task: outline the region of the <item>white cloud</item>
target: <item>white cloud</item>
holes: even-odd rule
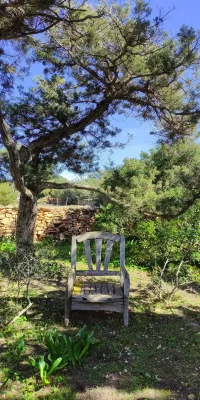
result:
[[[79,175],[69,171],[66,170],[62,172],[61,176],[62,176],[68,180],[70,181],[71,180],[75,180],[80,177],[79,176]]]

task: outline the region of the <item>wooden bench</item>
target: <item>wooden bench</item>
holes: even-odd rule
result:
[[[90,232],[72,237],[71,262],[71,269],[69,273],[66,287],[65,306],[65,311],[64,322],[66,327],[69,322],[69,318],[70,310],[87,310],[96,311],[100,310],[122,312],[124,316],[124,326],[128,326],[128,301],[130,286],[129,274],[125,268],[125,237],[119,235],[106,232]],[[77,242],[83,242],[85,250],[88,267],[88,270],[76,270],[76,250]],[[120,251],[119,270],[108,270],[113,245],[116,241],[120,247]],[[96,250],[96,266],[93,265],[91,253],[90,240],[95,240]],[[101,262],[102,245],[102,241],[106,241],[106,249],[104,263]],[[92,282],[91,277],[105,277],[108,279],[104,282]],[[91,282],[81,282],[77,280],[77,277],[90,277],[90,281]],[[119,277],[119,283],[109,282],[109,278],[116,276]]]

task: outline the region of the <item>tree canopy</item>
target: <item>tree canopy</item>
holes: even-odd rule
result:
[[[177,217],[181,215],[195,203],[200,197],[200,173],[199,169],[200,161],[200,144],[188,140],[185,142],[172,145],[163,144],[151,150],[149,154],[143,152],[140,159],[125,159],[123,165],[112,169],[106,173],[101,186],[113,196],[119,202],[114,205],[107,204],[102,210],[99,216],[99,222],[106,229],[111,225],[114,231],[122,231],[128,234],[132,231],[137,221],[141,219],[146,219],[155,220],[159,218],[169,220]],[[119,206],[120,202],[124,202],[127,206],[125,207]]]
[[[85,10],[83,6],[87,5],[87,1],[76,2],[76,3],[66,0],[62,1],[58,0],[18,0],[14,1],[10,0],[6,1],[2,0],[0,6],[0,18],[1,22],[0,27],[0,40],[8,40],[22,38],[31,35],[42,33],[47,31],[51,28],[59,23],[63,23],[67,26],[76,23],[80,23],[94,17],[94,15],[87,14],[87,6]],[[99,15],[101,15],[103,10],[99,11]]]
[[[171,143],[182,137],[193,136],[199,117],[198,84],[191,85],[190,79],[191,73],[197,73],[199,58],[199,34],[189,27],[183,26],[173,39],[163,29],[163,21],[167,15],[161,14],[153,20],[149,5],[144,1],[138,0],[129,5],[121,6],[116,3],[99,3],[94,8],[86,2],[81,6],[73,2],[73,12],[69,7],[70,2],[48,2],[38,10],[38,26],[36,7],[32,15],[28,4],[22,1],[26,17],[19,26],[20,35],[16,30],[14,38],[9,37],[9,32],[3,29],[5,38],[17,40],[16,53],[19,49],[25,53],[25,67],[35,62],[40,63],[43,73],[37,80],[32,89],[20,91],[18,99],[2,96],[0,120],[1,143],[8,151],[11,173],[16,187],[27,202],[34,204],[40,192],[46,188],[58,188],[60,184],[51,182],[52,170],[58,165],[80,173],[95,168],[97,151],[112,146],[112,139],[119,131],[116,127],[111,125],[110,116],[115,113],[127,115],[131,113],[132,117],[153,121],[163,140]],[[41,26],[45,27],[43,35],[29,36],[41,31]],[[62,183],[59,187],[66,188],[71,187],[70,183]],[[69,14],[74,23],[66,23]],[[11,64],[7,65],[11,68],[10,74],[14,74]],[[65,10],[60,10],[60,4],[65,6]],[[53,21],[57,13],[56,21],[51,24],[50,17]],[[7,86],[4,81],[4,93]]]

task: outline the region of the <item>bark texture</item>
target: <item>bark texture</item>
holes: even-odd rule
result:
[[[30,246],[33,244],[34,236],[34,231],[36,222],[37,214],[37,197],[36,195],[28,196],[24,194],[21,194],[20,197],[18,213],[17,221],[16,234],[17,247],[25,247]]]

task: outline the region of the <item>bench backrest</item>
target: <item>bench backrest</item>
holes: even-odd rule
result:
[[[120,249],[120,258],[119,262],[120,270],[124,268],[125,260],[125,237],[119,235],[106,232],[88,232],[74,237],[72,237],[71,262],[71,266],[76,269],[76,252],[77,242],[83,242],[84,244],[85,251],[88,267],[88,271],[76,270],[76,275],[92,275],[96,276],[105,275],[121,275],[119,270],[115,270],[108,271],[108,268],[111,256],[113,244],[116,242],[119,243]],[[96,252],[96,262],[93,266],[92,260],[90,242],[91,240],[95,240]],[[102,240],[106,241],[106,249],[105,256],[103,264],[101,258],[102,252]]]

